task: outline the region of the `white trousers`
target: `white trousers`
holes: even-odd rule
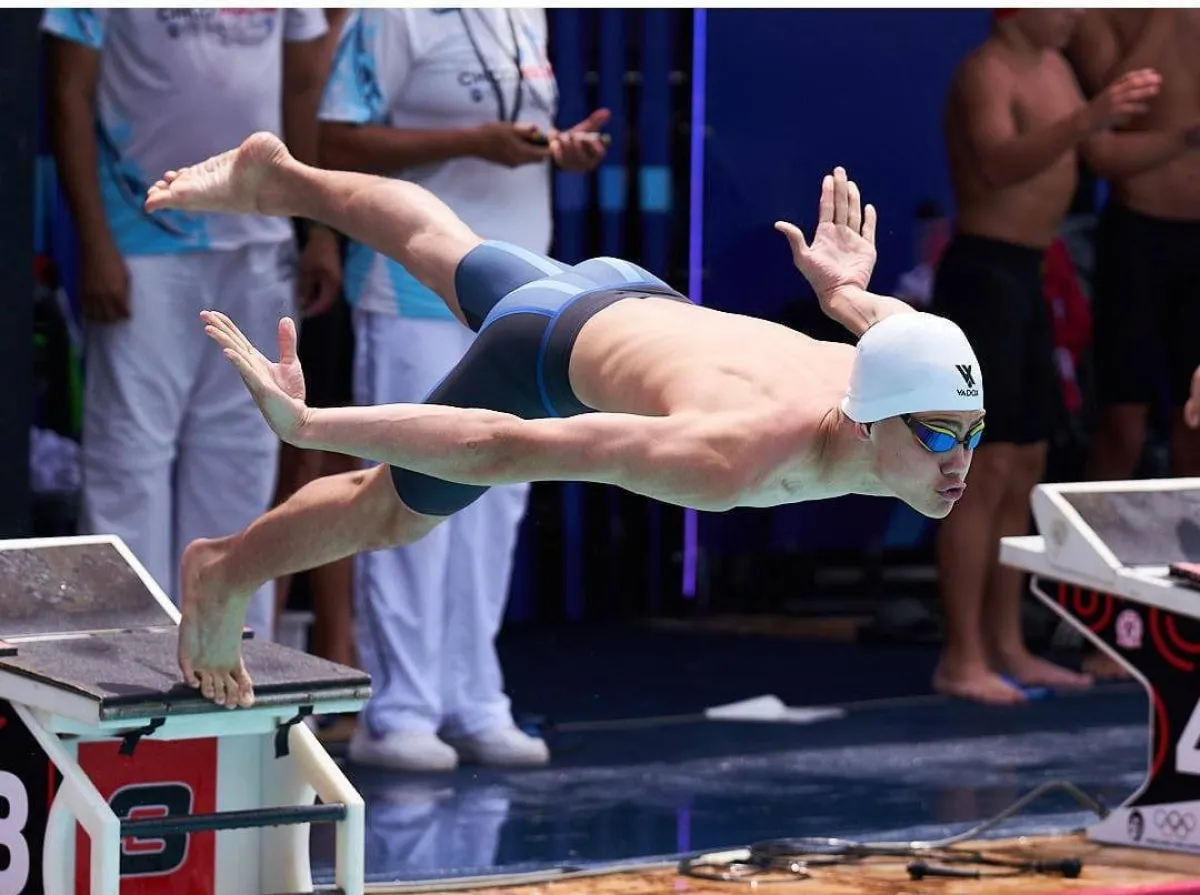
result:
[[[264,354],[277,357],[277,320],[294,309],[295,250],[291,243],[250,246],[233,251],[128,257],[132,317],[119,323],[87,327],[82,458],[81,533],[120,535],[166,593],[179,602],[179,560],[184,547],[195,538],[225,536],[241,529],[270,507],[276,482],[279,444],[237,373],[216,344],[205,334],[198,315],[204,308],[225,311]],[[258,638],[269,639],[273,636],[273,585],[269,582],[254,595],[246,620]]]
[[[365,711],[368,729],[377,734],[431,730],[459,737],[512,723],[509,701],[503,691],[503,678],[494,644],[507,600],[519,527],[527,506],[528,484],[494,487],[415,544],[361,554],[356,559],[355,588],[357,638],[360,658],[372,678],[373,695]],[[355,399],[358,404],[420,403],[464,355],[476,335],[455,320],[411,319],[358,310],[355,315]]]

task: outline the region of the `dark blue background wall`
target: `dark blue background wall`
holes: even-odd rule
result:
[[[950,205],[941,123],[944,93],[957,62],[987,34],[988,11],[862,10],[712,10],[708,12],[707,123],[705,206],[705,304],[772,317],[782,303],[810,293],[792,266],[785,239],[771,229],[775,219],[789,219],[811,234],[822,175],[841,163],[880,212],[879,261],[873,287],[880,291],[891,291],[899,274],[911,266],[915,241],[912,220],[917,203],[929,196]]]

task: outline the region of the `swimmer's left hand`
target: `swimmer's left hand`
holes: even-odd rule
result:
[[[780,221],[774,227],[788,238],[795,266],[807,278],[823,305],[839,290],[849,288],[866,289],[876,262],[875,232],[876,228],[876,210],[869,203],[863,208],[858,186],[848,178],[845,169],[840,166],[824,178],[819,206],[819,221],[810,245],[801,231],[791,223]]]
[[[585,119],[566,131],[553,131],[550,136],[550,153],[559,168],[566,171],[583,172],[593,171],[606,155],[606,144],[600,137],[600,130],[608,121],[610,117],[609,110],[602,108],[594,111]]]
[[[310,229],[299,263],[297,287],[297,296],[301,314],[305,318],[320,315],[330,310],[337,302],[342,283],[341,259],[336,235],[326,227],[317,226]]]

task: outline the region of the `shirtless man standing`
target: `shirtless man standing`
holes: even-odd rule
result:
[[[302,448],[335,451],[377,462],[377,467],[313,481],[237,535],[191,544],[184,555],[180,664],[186,682],[225,707],[253,704],[252,686],[239,654],[245,598],[261,582],[359,552],[415,541],[495,483],[565,480],[611,484],[668,503],[709,511],[770,506],[855,493],[897,497],[928,517],[944,518],[964,492],[966,475],[983,427],[983,395],[977,360],[957,325],[865,290],[875,263],[875,213],[840,167],[824,181],[812,244],[791,224],[775,225],[788,237],[796,265],[813,287],[825,311],[861,338],[856,346],[816,341],[781,325],[697,306],[646,271],[624,260],[598,258],[570,267],[508,244],[480,239],[437,198],[413,183],[361,174],[318,170],[295,161],[275,138],[259,133],[233,151],[181,172],[169,172],[148,193],[149,212],[175,207],[315,219],[398,260],[480,335],[462,361],[423,403],[325,409],[306,407],[292,321],[279,323],[280,361],[272,364],[222,315],[205,311],[206,332],[224,349],[280,439]]]
[[[1165,405],[1171,419],[1170,462],[1174,476],[1200,476],[1200,434],[1184,424],[1182,412],[1193,370],[1200,364],[1200,346],[1195,337],[1200,321],[1200,139],[1200,9],[1112,9],[1087,12],[1069,52],[1088,94],[1127,71],[1152,65],[1162,73],[1162,88],[1146,113],[1131,123],[1118,147],[1105,156],[1089,160],[1097,174],[1109,181],[1109,197],[1099,217],[1096,244],[1094,323],[1095,384],[1099,415],[1090,472],[1094,479],[1125,479],[1134,475],[1143,451],[1150,405]]]
[[[1141,111],[1160,83],[1155,72],[1135,70],[1086,102],[1061,52],[1071,38],[1079,13],[1070,10],[1028,9],[998,12],[990,37],[963,61],[951,84],[946,113],[947,146],[957,209],[957,230],[939,265],[931,310],[959,323],[975,348],[988,381],[988,441],[977,454],[971,488],[954,515],[939,527],[937,542],[940,586],[947,620],[946,643],[934,677],[934,688],[944,693],[999,705],[1025,700],[1021,685],[1068,687],[1088,685],[1090,679],[1032,656],[1024,644],[1020,611],[1020,573],[998,564],[999,538],[1027,533],[1030,490],[1041,481],[1058,397],[1058,378],[1053,362],[1052,323],[1042,287],[1042,256],[1056,237],[1077,185],[1077,150],[1109,139],[1108,129]]]

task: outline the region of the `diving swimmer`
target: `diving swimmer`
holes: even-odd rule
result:
[[[239,650],[246,600],[261,583],[354,554],[414,542],[496,483],[575,480],[611,485],[663,502],[704,511],[773,506],[854,494],[896,497],[931,519],[945,518],[963,493],[972,455],[983,431],[983,390],[978,361],[957,325],[866,289],[876,261],[876,213],[840,166],[822,180],[818,223],[810,241],[791,223],[776,223],[825,312],[859,339],[856,345],[818,341],[782,325],[697,305],[645,270],[619,258],[594,258],[573,266],[477,235],[434,195],[404,180],[310,167],[295,160],[276,137],[260,132],[231,151],[165,176],[148,191],[145,209],[240,213],[314,219],[389,256],[441,297],[459,320],[479,334],[463,360],[420,404],[333,408],[308,408],[292,319],[279,321],[279,361],[271,361],[222,313],[203,312],[203,327],[237,369],[274,432],[289,445],[356,456],[377,465],[311,482],[237,534],[190,543],[183,555],[179,659],[184,681],[227,708],[253,705],[253,687]]]

